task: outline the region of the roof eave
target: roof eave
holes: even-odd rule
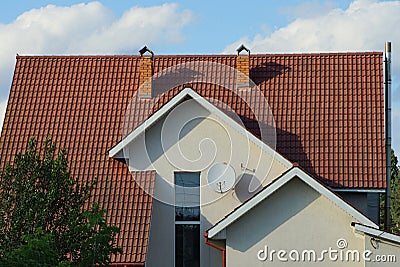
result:
[[[375,228],[365,225],[358,223],[352,223],[352,225],[357,232],[365,233],[366,234],[379,238],[379,239],[383,239],[400,244],[400,236],[389,233],[381,230],[377,228]]]
[[[341,188],[329,187],[329,189],[335,192],[342,192],[347,193],[345,192],[352,193],[384,193],[387,191],[383,188]]]

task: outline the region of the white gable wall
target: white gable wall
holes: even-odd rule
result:
[[[257,254],[267,246],[269,251],[274,250],[284,250],[288,252],[295,250],[301,252],[305,250],[316,250],[318,258],[323,249],[338,249],[336,242],[343,237],[348,242],[348,249],[364,251],[364,239],[361,235],[355,234],[350,223],[357,220],[337,206],[333,202],[310,187],[300,180],[296,178],[290,181],[271,195],[226,229],[227,257],[227,266],[312,266],[347,266],[339,260],[335,262],[329,260],[327,255],[324,262],[281,262],[275,257],[272,261],[268,257],[264,262],[258,259]],[[351,262],[350,266],[364,266],[364,262]]]
[[[158,174],[155,189],[155,196],[160,197],[170,203],[174,203],[174,192],[173,187],[175,171],[201,171],[201,234],[242,203],[243,197],[236,194],[234,189],[223,194],[213,191],[207,184],[207,171],[215,163],[227,162],[235,169],[237,179],[243,174],[254,174],[248,171],[243,172],[241,165],[256,169],[255,176],[259,179],[259,183],[265,186],[288,169],[282,162],[264,150],[255,142],[249,141],[247,137],[194,101],[189,101],[175,109],[166,116],[162,117],[158,122],[147,130],[145,135],[141,136],[129,144],[125,151],[129,156],[129,167],[131,171],[155,169]],[[156,200],[153,205],[153,211],[157,211],[158,214],[153,214],[149,242],[147,266],[160,266],[171,261],[172,255],[154,253],[154,251],[170,251],[174,246],[174,221],[174,209],[167,206]],[[221,262],[221,253],[215,249],[204,244],[201,238],[201,266],[219,266]],[[163,234],[157,233],[159,227],[166,228]],[[196,118],[188,123],[182,123],[191,118]],[[168,214],[161,217],[159,214]],[[146,160],[146,152],[149,156]],[[186,157],[181,157],[182,153]]]
[[[158,183],[166,193],[161,196],[168,198],[168,202],[173,201],[171,193],[173,191],[174,171],[186,171],[201,172],[201,191],[202,215],[210,222],[210,226],[217,222],[236,207],[241,204],[243,199],[239,199],[233,189],[224,194],[213,191],[207,184],[207,179],[206,175],[209,168],[215,163],[227,162],[235,169],[237,180],[243,174],[254,175],[249,171],[244,171],[240,168],[242,164],[252,169],[256,169],[255,175],[264,187],[289,168],[271,155],[262,150],[258,145],[250,141],[246,137],[224,122],[215,115],[211,114],[196,102],[192,101],[186,105],[181,106],[177,112],[172,113],[173,117],[166,119],[165,117],[160,120],[136,141],[132,142],[128,147],[129,155],[129,167],[131,171],[142,170],[156,170],[160,178],[164,180]],[[170,142],[176,139],[176,132],[168,131],[172,129],[178,131],[181,122],[190,117],[202,116],[185,125],[177,142]],[[166,141],[162,144],[162,131]],[[164,126],[173,123],[172,127]],[[144,158],[147,152],[149,159]]]

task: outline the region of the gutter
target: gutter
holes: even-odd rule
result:
[[[205,244],[206,244],[222,252],[222,267],[226,267],[226,249],[210,242],[208,238],[208,232],[205,232],[204,235],[204,240]]]
[[[351,224],[354,228],[357,231],[368,234],[379,239],[380,240],[385,240],[391,242],[388,244],[392,244],[393,246],[393,243],[400,244],[400,237],[394,234],[389,233],[378,229],[369,227],[362,224],[356,223],[357,222],[352,222]]]
[[[337,188],[328,186],[328,187],[331,191],[338,192],[347,192],[364,193],[386,193],[386,189],[382,188]]]

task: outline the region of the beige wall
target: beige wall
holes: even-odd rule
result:
[[[368,235],[365,235],[365,250],[372,252],[367,255],[368,259],[365,263],[365,267],[394,267],[400,265],[400,244],[396,244],[389,242],[385,240],[379,240],[379,238],[374,238]]]
[[[265,186],[288,169],[278,160],[264,151],[256,144],[250,141],[243,135],[215,115],[211,114],[194,101],[188,102],[177,108],[167,118],[163,118],[144,135],[130,145],[129,149],[129,162],[131,171],[155,169],[159,175],[170,187],[163,190],[173,190],[174,171],[201,171],[201,192],[202,214],[212,225],[243,202],[244,198],[236,194],[236,190],[231,190],[223,194],[213,191],[207,184],[207,170],[215,163],[227,162],[234,168],[237,181],[243,175],[254,174],[241,169],[242,163],[249,168],[256,169],[255,176],[259,183]],[[183,122],[196,117],[188,123],[181,129]],[[144,155],[148,154],[148,160]]]
[[[142,136],[132,143],[125,152],[129,154],[129,165],[131,171],[155,169],[158,174],[156,184],[156,196],[170,203],[174,202],[174,191],[173,187],[175,171],[201,171],[201,234],[242,203],[247,198],[253,194],[244,195],[242,191],[249,184],[243,183],[239,185],[242,194],[238,195],[234,189],[223,194],[213,191],[207,184],[207,171],[215,163],[227,162],[234,168],[238,180],[242,174],[252,174],[241,169],[241,162],[250,169],[256,168],[256,176],[259,184],[266,185],[288,169],[283,164],[271,155],[262,150],[258,144],[249,141],[247,137],[239,132],[216,116],[210,113],[196,102],[190,101],[180,106],[159,121]],[[161,218],[155,215],[152,219],[152,228],[150,233],[149,256],[148,266],[157,266],[158,262],[153,258],[161,256],[151,251],[160,251],[165,244],[170,247],[174,247],[174,232],[170,231],[157,234],[160,230],[154,229],[163,226],[174,225],[173,216],[166,215]],[[221,253],[215,249],[205,245],[201,237],[201,254],[202,266],[221,266]],[[175,211],[156,201],[153,209],[162,214]],[[166,259],[170,259],[171,255],[165,255]]]
[[[260,250],[265,250],[265,245],[270,250],[284,250],[288,253],[295,249],[301,254],[305,250],[315,250],[318,259],[323,249],[339,250],[337,244],[337,239],[346,239],[348,246],[345,250],[355,250],[364,251],[364,238],[354,233],[350,223],[356,220],[338,207],[328,199],[311,188],[299,179],[295,178],[282,187],[237,221],[227,228],[227,266],[233,267],[238,266],[364,266],[362,262],[352,262],[347,265],[339,260],[335,262],[328,260],[329,256],[325,254],[325,262],[294,262],[286,255],[288,262],[279,261],[276,254],[272,261],[268,258],[264,261],[260,261],[257,256]],[[261,253],[259,257],[263,258],[265,254]]]

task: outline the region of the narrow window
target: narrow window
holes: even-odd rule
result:
[[[196,267],[200,266],[200,173],[175,173],[175,267]]]

